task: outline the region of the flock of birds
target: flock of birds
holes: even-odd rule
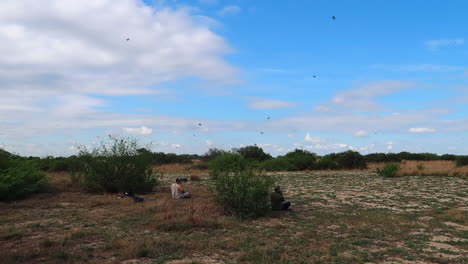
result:
[[[129,37],[125,39],[127,42],[131,40],[130,39]],[[336,20],[336,17],[334,16],[332,16],[331,19]],[[198,126],[200,127],[203,125],[200,123],[198,123]],[[267,116],[267,120],[270,120],[270,116]],[[264,133],[263,131],[259,131],[261,132],[259,133],[263,135]],[[318,76],[314,75],[313,74],[313,78],[315,78]],[[196,137],[196,134],[193,134],[194,137]]]

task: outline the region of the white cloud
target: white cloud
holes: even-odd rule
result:
[[[353,111],[378,111],[384,110],[373,101],[375,97],[380,97],[397,92],[403,89],[407,89],[415,84],[408,82],[397,81],[391,80],[386,81],[381,81],[371,82],[363,85],[357,88],[348,89],[337,92],[333,98],[332,97],[331,103],[335,105],[347,108]]]
[[[145,126],[142,126],[138,128],[125,128],[123,129],[126,133],[130,134],[143,135],[148,135],[152,134],[153,130],[152,129]]]
[[[309,142],[316,143],[322,142],[322,139],[318,137],[312,137],[311,138],[310,133],[307,133],[304,139],[304,140]]]
[[[230,5],[226,6],[222,9],[218,11],[218,14],[222,16],[227,15],[235,15],[241,12],[241,8],[239,6],[233,5]]]
[[[294,107],[296,104],[292,102],[283,101],[277,100],[266,99],[262,99],[258,98],[260,99],[254,99],[249,102],[247,107],[250,109],[274,109],[287,108]]]
[[[354,135],[356,137],[366,137],[368,136],[368,132],[364,130],[359,130],[355,132]]]
[[[433,128],[421,127],[417,127],[419,128],[410,128],[409,127],[408,132],[413,133],[430,133],[435,132],[435,129]]]
[[[50,101],[67,103],[65,95],[87,96],[96,95],[119,95],[158,94],[165,92],[154,88],[157,84],[186,77],[193,77],[219,84],[236,82],[236,70],[222,59],[223,55],[232,51],[223,39],[203,24],[199,24],[197,18],[184,9],[177,10],[159,7],[154,9],[136,0],[117,1],[107,0],[94,1],[90,0],[77,1],[71,0],[44,0],[39,2],[32,0],[5,0],[0,2],[0,51],[0,92],[2,93],[0,115],[7,115],[12,111],[36,111],[40,109],[47,110]]]
[[[424,42],[425,46],[429,49],[435,51],[433,50],[437,50],[442,47],[449,46],[454,46],[463,45],[465,41],[464,40],[463,38],[457,38],[453,39],[447,39],[429,40]]]

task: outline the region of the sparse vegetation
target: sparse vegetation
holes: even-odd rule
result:
[[[382,168],[378,168],[376,171],[378,175],[383,176],[388,178],[392,178],[397,177],[397,173],[400,167],[398,164],[394,163],[388,163]]]

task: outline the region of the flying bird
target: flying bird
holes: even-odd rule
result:
[[[197,125],[201,126],[203,124],[200,123]]]
[[[129,41],[130,39],[131,38],[126,38],[126,41]]]
[[[270,120],[270,116],[268,116],[267,119]]]
[[[334,16],[331,17],[333,18],[331,19],[336,20],[336,17]]]
[[[263,136],[264,132],[263,131],[259,133],[261,133]]]
[[[316,75],[313,75],[313,78],[316,78]]]

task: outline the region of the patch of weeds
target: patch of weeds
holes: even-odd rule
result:
[[[14,239],[18,239],[22,237],[22,233],[18,231],[15,231],[8,233],[2,236],[3,239],[6,240]]]

